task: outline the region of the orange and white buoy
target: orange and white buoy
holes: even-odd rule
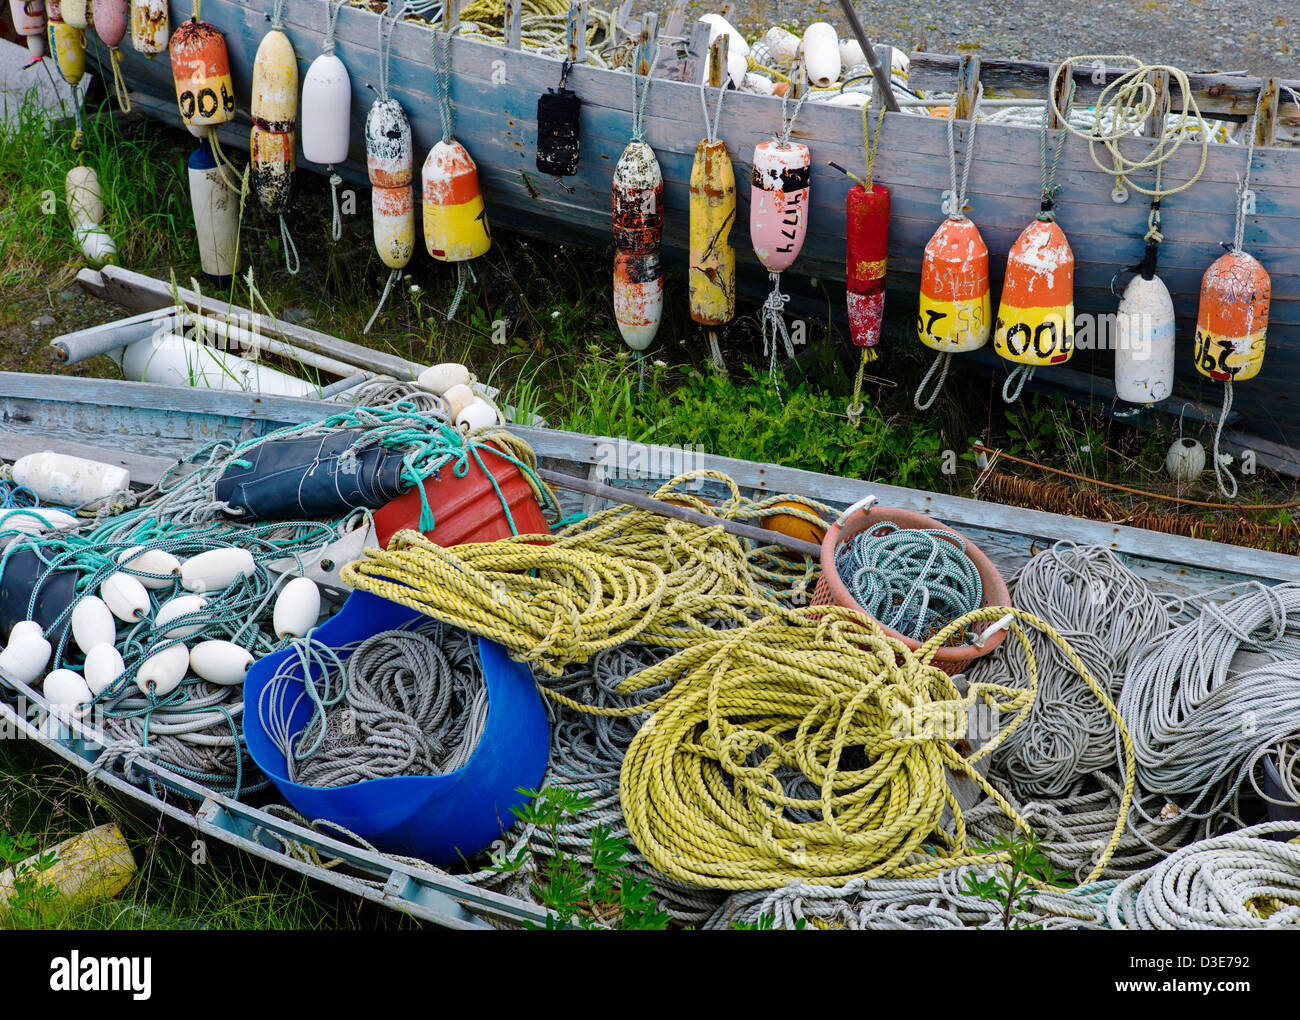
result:
[[[170,37],[169,50],[179,109],[185,126],[196,137],[214,136],[212,129],[233,120],[235,113],[235,96],[225,38],[217,28],[209,23],[192,18],[180,25]]]
[[[964,216],[949,216],[940,226],[927,244],[923,255],[917,328],[918,339],[939,354],[921,383],[914,398],[918,410],[927,410],[933,403],[942,387],[953,354],[970,352],[982,348],[988,341],[992,317],[989,280],[988,249],[976,225]],[[938,377],[928,398],[922,394],[936,372]]]
[[[253,123],[250,139],[250,170],[253,187],[264,209],[278,217],[287,271],[295,275],[299,268],[298,254],[284,215],[290,202],[293,173],[296,167],[296,138],[299,82],[297,62],[292,44],[277,19],[273,18],[272,27],[261,39],[253,64],[251,111]]]
[[[413,193],[414,163],[411,128],[404,110],[397,100],[382,95],[371,106],[364,126],[368,172],[372,190],[372,222],[374,243],[381,260],[390,270],[381,298],[364,331],[368,333],[386,302],[403,269],[409,264],[415,246],[415,226]]]
[[[11,16],[15,31],[24,40],[34,62],[44,57],[46,53],[45,37],[46,33],[46,10],[43,0],[9,0]]]
[[[130,0],[130,26],[132,45],[136,51],[148,57],[152,57],[167,50],[170,38],[170,14],[168,0]]]
[[[424,230],[427,250],[434,259],[446,262],[463,262],[487,253],[491,240],[475,162],[462,144],[453,139],[435,143],[425,161],[422,173]]]
[[[1074,256],[1064,233],[1054,219],[1039,217],[1021,233],[1010,250],[994,334],[995,349],[1000,356],[1022,368],[1009,375],[1002,395],[1009,401],[1016,399],[1023,384],[1036,367],[1065,364],[1073,353],[1074,321],[1073,295],[1074,273]]]

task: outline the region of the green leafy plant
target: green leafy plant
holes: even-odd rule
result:
[[[997,868],[984,875],[969,872],[966,877],[966,892],[987,901],[1000,904],[1002,908],[1002,922],[1004,930],[1041,929],[1041,924],[1025,925],[1015,920],[1017,915],[1031,911],[1032,888],[1038,884],[1058,885],[1062,876],[1056,872],[1033,834],[1026,836],[1005,837],[992,843],[985,850],[991,853],[1004,853],[1008,859],[1005,868]]]
[[[34,928],[43,926],[53,911],[58,899],[57,890],[41,882],[41,876],[57,863],[54,852],[35,853],[38,843],[37,836],[28,832],[11,833],[0,830],[0,869],[13,869],[12,881],[7,891],[0,889],[0,928]]]
[[[664,930],[670,916],[659,908],[648,883],[635,877],[628,868],[630,847],[603,825],[593,828],[588,861],[559,849],[559,826],[593,803],[590,799],[570,790],[551,786],[540,791],[518,790],[530,800],[512,810],[516,817],[526,825],[549,834],[549,848],[542,853],[531,839],[515,854],[495,863],[494,867],[503,872],[531,871],[530,890],[548,911],[547,929],[590,928],[640,929]]]

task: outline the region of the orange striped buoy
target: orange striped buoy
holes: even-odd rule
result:
[[[1254,378],[1259,372],[1263,362],[1271,292],[1270,276],[1261,263],[1247,252],[1236,250],[1224,254],[1207,269],[1202,280],[1195,341],[1195,361],[1197,370],[1203,375],[1219,381],[1244,381]]]
[[[1074,257],[1064,233],[1048,211],[1026,227],[1011,248],[994,332],[994,347],[1001,357],[1023,368],[1008,376],[1003,395],[1007,401],[1015,400],[1021,386],[1038,366],[1065,364],[1073,353],[1074,327],[1073,291]]]

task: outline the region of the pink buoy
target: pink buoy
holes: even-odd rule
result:
[[[750,218],[751,241],[757,256],[770,273],[781,273],[792,264],[802,248],[807,232],[811,159],[808,147],[800,143],[787,143],[774,140],[758,143],[754,151]]]

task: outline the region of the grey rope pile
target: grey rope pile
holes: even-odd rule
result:
[[[1129,659],[1169,630],[1169,616],[1160,598],[1112,552],[1102,547],[1060,543],[1033,556],[1012,579],[1009,586],[1014,605],[1051,623],[1078,653],[1095,679],[1112,698],[1117,700]],[[1038,670],[1038,696],[1025,724],[1009,736],[995,757],[995,768],[1007,776],[1018,798],[1057,797],[1067,793],[1082,775],[1114,767],[1118,757],[1114,724],[1054,643],[1034,633],[1030,638]],[[971,667],[971,679],[1023,688],[1029,684],[1028,663],[1018,642],[1005,642],[1000,650]]]
[[[1266,823],[1195,843],[1180,850],[1153,868],[1124,880],[1112,890],[1106,904],[1107,921],[1112,928],[1159,930],[1198,929],[1270,929],[1300,926],[1300,845],[1293,840],[1300,836],[1300,821]]]
[[[299,739],[312,743],[306,753],[285,756],[291,781],[314,787],[336,787],[384,777],[445,775],[464,766],[477,746],[487,719],[487,693],[475,640],[463,631],[438,625],[417,630],[387,630],[364,640],[348,658],[341,698],[324,717],[319,741],[312,739],[311,726]]]
[[[1226,811],[1228,823],[1235,820],[1239,795],[1258,762],[1272,744],[1300,735],[1300,583],[1286,583],[1271,587],[1259,584],[1222,605],[1207,601],[1195,618],[1174,628],[1159,644],[1135,659],[1128,670],[1118,706],[1130,730],[1137,759],[1138,781],[1145,789],[1182,800],[1181,810],[1207,820]]]
[[[968,890],[969,877],[988,874],[968,866],[917,879],[855,879],[839,887],[818,886],[797,882],[775,890],[745,891],[731,895],[703,925],[709,930],[758,925],[787,930],[798,928],[801,920],[806,927],[863,930],[968,929],[1003,929],[1003,904],[981,897]],[[1037,890],[1026,894],[1012,917],[1013,926],[1052,929],[1105,928],[1105,915],[1086,887],[1072,894],[1062,890]]]

